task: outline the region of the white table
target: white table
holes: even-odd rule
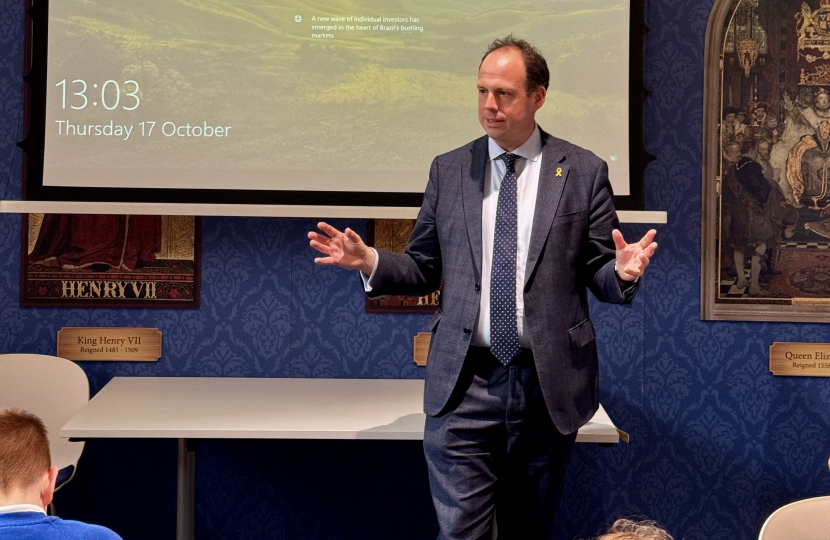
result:
[[[177,540],[193,540],[195,514],[195,445],[188,443],[198,439],[361,439],[423,440],[425,416],[422,410],[424,380],[356,379],[302,379],[182,377],[115,377],[92,400],[61,429],[61,436],[76,439],[111,438],[167,438],[179,440],[177,503]],[[601,406],[593,419],[579,430],[576,441],[582,443],[614,444],[628,437],[614,426]]]

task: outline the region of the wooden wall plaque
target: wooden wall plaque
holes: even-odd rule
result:
[[[414,363],[419,366],[426,366],[430,343],[431,341],[431,332],[420,332],[413,337],[413,357]]]
[[[830,343],[809,343],[775,342],[770,347],[770,371],[777,376],[809,376],[830,377]]]
[[[161,332],[156,328],[117,328],[87,327],[65,327],[57,332],[57,356],[74,361],[157,361],[161,355]]]

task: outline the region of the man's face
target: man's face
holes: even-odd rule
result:
[[[755,110],[754,114],[754,118],[759,119],[763,119],[766,113],[765,114],[765,109],[761,107],[760,107]]]
[[[819,108],[824,109],[830,107],[830,96],[824,93],[820,93],[816,98],[816,103]]]
[[[758,144],[758,153],[759,157],[763,159],[768,160],[770,156],[770,147],[768,143],[763,141]]]
[[[728,144],[724,150],[724,154],[726,159],[733,162],[737,162],[740,158],[740,145],[734,144]]]
[[[543,87],[539,87],[528,95],[525,89],[526,74],[524,62],[519,50],[514,47],[506,47],[497,50],[488,55],[480,66],[478,80],[478,111],[480,123],[488,135],[504,150],[511,152],[523,144],[535,129],[535,112],[544,104],[546,92]]]
[[[727,113],[724,118],[725,124],[730,126],[734,124],[736,120],[736,115],[733,113]]]

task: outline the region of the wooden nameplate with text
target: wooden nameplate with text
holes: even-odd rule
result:
[[[770,347],[770,371],[777,376],[811,376],[830,377],[830,343],[809,343],[775,342]]]
[[[74,361],[157,361],[161,355],[161,343],[162,333],[156,328],[117,328],[95,327],[66,327],[57,332],[57,356]]]
[[[431,340],[431,332],[420,332],[413,338],[413,360],[416,365],[421,366],[426,366],[428,353]]]

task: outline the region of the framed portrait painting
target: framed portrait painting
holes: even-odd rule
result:
[[[707,28],[704,100],[703,157],[702,270],[701,296],[702,318],[711,320],[830,321],[830,105],[830,0],[720,0],[715,3]]]
[[[401,253],[405,250],[415,224],[415,219],[374,219],[368,221],[367,232],[367,245],[395,253]],[[379,298],[366,298],[366,312],[421,312],[430,313],[435,311],[440,304],[440,291],[436,291],[431,294],[419,297],[401,296],[390,296]]]
[[[23,216],[21,276],[21,306],[104,307],[164,307],[197,308],[199,304],[200,218],[187,216],[97,215],[55,214],[29,214]]]

